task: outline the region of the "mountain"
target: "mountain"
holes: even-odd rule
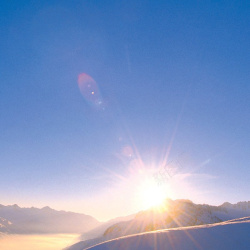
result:
[[[9,231],[8,229],[9,227],[12,223],[6,219],[1,217],[0,218],[0,232],[5,232],[5,233]]]
[[[189,227],[183,227],[172,229],[163,230],[123,237],[103,243],[87,249],[90,250],[125,250],[129,249],[138,250],[174,250],[178,249],[185,250],[195,249],[212,250],[220,250],[224,249],[229,250],[250,250],[250,239],[249,235],[250,227],[250,217],[243,218],[214,224]]]
[[[89,247],[102,242],[124,236],[157,230],[182,227],[211,224],[242,217],[250,216],[250,208],[247,206],[250,202],[241,202],[233,205],[223,204],[220,206],[212,206],[205,204],[195,204],[188,200],[175,200],[175,201],[168,199],[162,206],[139,212],[134,219],[117,223],[107,228],[101,237],[98,238],[80,242],[67,249],[72,250],[78,250]]]
[[[107,229],[104,234],[105,238],[111,239],[126,235],[150,231],[169,228],[173,228],[183,226],[191,226],[207,224],[216,223],[228,220],[248,216],[250,216],[250,207],[243,205],[243,202],[230,206],[220,205],[222,206],[212,206],[204,204],[195,204],[190,201],[186,200],[179,200],[173,201],[168,199],[163,206],[159,208],[155,208],[140,212],[136,215],[135,219],[128,222],[122,222],[114,225]]]
[[[239,202],[235,204],[232,204],[228,202],[227,202],[224,203],[220,206],[227,209],[234,209],[239,210],[246,211],[250,210],[250,201],[246,202],[248,201],[243,201],[245,202]]]
[[[134,214],[126,216],[120,217],[119,217],[112,219],[104,223],[90,231],[82,234],[80,238],[81,241],[77,243],[70,247],[64,248],[67,249],[73,250],[75,249],[77,250],[92,246],[98,243],[105,241],[105,237],[103,237],[103,235],[106,229],[115,224],[119,222],[125,221],[129,221],[135,218],[135,214]]]
[[[81,240],[88,240],[96,238],[102,236],[106,229],[115,224],[119,222],[128,221],[129,221],[135,218],[136,214],[132,214],[127,216],[119,217],[112,219],[106,222],[104,222],[99,226],[87,232],[83,233],[80,237]]]
[[[82,233],[90,230],[102,224],[94,218],[88,215],[77,213],[61,211],[54,210],[49,207],[45,207],[41,209],[35,208],[22,208],[15,204],[16,205],[8,206],[0,205],[0,232],[5,232],[19,234],[51,233]]]

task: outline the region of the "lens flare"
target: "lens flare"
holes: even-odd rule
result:
[[[92,77],[85,73],[82,73],[78,75],[78,85],[81,93],[84,98],[88,104],[95,107],[99,109],[104,109],[102,97],[97,84],[95,80]]]
[[[131,158],[133,155],[134,154],[133,151],[132,147],[128,145],[127,145],[123,147],[122,150],[122,155],[128,158]]]

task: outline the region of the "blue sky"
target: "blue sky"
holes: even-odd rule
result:
[[[178,158],[184,151],[190,161],[183,163],[179,175],[171,186],[171,198],[189,198],[196,202],[218,204],[227,201],[249,200],[250,127],[249,26],[249,3],[244,1],[134,1],[123,1],[28,1],[2,1],[0,8],[0,78],[1,82],[0,99],[0,158],[1,174],[0,191],[2,204],[18,203],[22,206],[45,206],[87,213],[102,219],[134,212],[142,207],[133,205],[134,186],[125,182],[133,178],[134,169],[142,166],[145,171],[162,165],[167,154],[168,161]],[[78,87],[78,76],[84,72],[92,78],[102,102],[99,106],[85,97]]]

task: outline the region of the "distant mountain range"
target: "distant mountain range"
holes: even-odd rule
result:
[[[41,209],[35,208],[22,208],[15,204],[15,205],[8,206],[0,205],[0,232],[8,233],[23,234],[48,233],[83,233],[99,226],[101,223],[94,218],[88,215],[77,213],[61,211],[54,210],[49,207],[45,207]]]
[[[126,222],[122,222],[114,225],[110,227],[104,232],[104,236],[110,239],[115,238],[126,235],[150,231],[161,229],[172,228],[183,226],[191,226],[208,224],[215,223],[242,217],[249,216],[250,214],[250,202],[240,202],[236,204],[225,203],[220,206],[212,206],[204,204],[195,204],[188,200],[179,200],[173,201],[168,199],[165,204],[160,208],[151,209],[146,211],[139,212],[133,220]]]
[[[219,206],[213,206],[205,204],[195,204],[188,200],[175,200],[175,201],[168,199],[162,206],[139,212],[132,220],[116,223],[106,229],[101,237],[80,242],[66,249],[69,250],[78,250],[86,248],[105,241],[129,235],[164,229],[211,224],[217,223],[243,217],[250,216],[250,201],[246,202],[240,202],[236,204],[231,204],[227,202]]]
[[[88,215],[77,213],[63,211],[59,211],[46,207],[41,209],[35,208],[22,208],[17,205],[5,206],[0,204],[0,236],[4,234],[40,234],[63,233],[81,233],[82,235],[80,242],[68,248],[70,250],[78,250],[86,248],[105,241],[125,236],[157,230],[185,227],[212,224],[239,218],[250,216],[250,201],[246,202],[240,202],[233,204],[226,202],[219,206],[214,206],[203,204],[195,204],[188,200],[172,200],[168,199],[161,207],[157,207],[143,211],[133,215],[113,219],[104,223],[99,222],[94,218]]]

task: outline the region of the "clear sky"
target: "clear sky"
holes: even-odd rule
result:
[[[250,199],[250,151],[250,76],[249,43],[250,5],[248,1],[138,1],[134,0],[122,1],[26,1],[1,1],[0,10],[0,162],[1,171],[0,192],[0,203],[42,207],[48,205],[54,208],[86,213],[102,220],[135,212],[143,208],[136,193],[143,182],[167,162],[177,160],[184,157],[174,176],[164,182],[170,198],[187,198],[199,203],[219,204],[225,201],[235,202]]]

